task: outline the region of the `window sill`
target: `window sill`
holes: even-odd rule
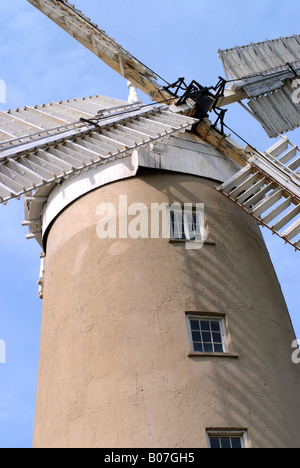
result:
[[[188,353],[188,357],[201,357],[220,358],[225,358],[238,359],[239,357],[239,355],[238,354],[230,353],[217,353],[201,352],[197,352],[191,351]]]
[[[168,240],[170,241],[168,242],[173,243],[191,243],[195,242],[194,240],[190,241],[192,240],[176,239],[172,239],[174,238]],[[204,243],[204,245],[216,245],[216,242],[208,240],[205,240]]]

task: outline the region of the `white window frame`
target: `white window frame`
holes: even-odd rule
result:
[[[202,314],[198,313],[198,314],[187,313],[186,316],[188,332],[191,350],[191,353],[200,354],[225,355],[229,353],[227,336],[225,319],[225,315],[210,315]],[[219,322],[220,326],[220,330],[222,339],[223,351],[221,352],[211,351],[213,352],[201,351],[195,351],[194,346],[194,342],[192,334],[191,320],[196,320],[214,322]]]
[[[248,437],[247,430],[243,429],[210,429],[206,431],[207,440],[208,444],[208,448],[212,449],[211,444],[211,438],[240,438],[241,442],[242,449],[246,449],[249,448],[249,442]]]
[[[196,208],[193,207],[193,204],[189,203],[185,203],[183,206],[178,203],[174,203],[174,204],[168,207],[168,212],[170,228],[170,240],[176,242],[200,242],[205,243],[207,239],[206,232],[204,214],[204,204],[196,204]],[[186,239],[175,237],[174,234],[174,224],[172,220],[171,214],[183,216],[183,233]],[[196,223],[197,229],[195,234],[195,238],[191,239],[191,231],[189,230],[188,219],[188,215],[195,215],[199,218],[196,219]]]

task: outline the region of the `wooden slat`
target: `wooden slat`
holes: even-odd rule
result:
[[[36,142],[21,144],[2,151],[3,156],[0,160],[0,202],[5,203],[10,199],[54,182],[57,182],[83,170],[87,170],[99,164],[103,164],[124,157],[136,148],[191,128],[198,120],[187,117],[164,112],[167,107],[163,106],[139,108],[129,106],[128,112],[105,113],[104,117],[94,123],[86,123],[81,132],[78,128],[42,138],[38,136]],[[161,112],[165,113],[157,119],[153,119]],[[60,105],[51,107],[56,109]]]
[[[83,14],[67,1],[49,0],[27,0],[34,6],[47,16],[59,26],[72,36],[113,69],[120,74],[127,80],[131,81],[132,84],[143,91],[155,101],[159,102],[174,98],[170,93],[162,89],[161,85],[158,83],[156,75],[148,68],[125,50],[103,31],[89,21]]]
[[[260,168],[257,168],[254,163],[255,158],[252,158],[251,163],[217,189],[228,198],[239,206],[247,213],[255,218],[263,225],[267,227],[286,241],[290,243],[296,250],[300,250],[298,240],[292,241],[298,233],[300,218],[300,205],[299,188],[294,190],[297,193],[291,193],[269,174],[263,174]],[[294,222],[292,226],[288,227],[290,222]],[[281,232],[282,228],[286,231]]]
[[[250,44],[245,46],[219,51],[220,56],[222,59],[226,71],[230,73],[231,77],[235,79],[241,79],[254,74],[267,71],[279,67],[286,67],[287,62],[288,63],[300,62],[300,47],[299,43],[300,35],[284,38],[280,38],[272,41],[268,40],[260,43]]]

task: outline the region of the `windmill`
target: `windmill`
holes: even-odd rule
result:
[[[133,85],[147,94],[157,104],[144,106],[139,103],[122,103],[100,96],[20,109],[0,114],[1,165],[0,170],[0,202],[6,204],[10,199],[25,196],[25,225],[29,227],[28,238],[35,238],[43,249],[43,257],[47,254],[48,287],[45,307],[49,314],[53,307],[53,286],[49,275],[62,274],[64,266],[55,256],[54,231],[57,238],[57,251],[67,242],[67,232],[70,228],[68,214],[77,203],[82,203],[85,195],[115,182],[130,180],[136,177],[140,167],[173,171],[222,181],[217,190],[296,249],[300,250],[300,218],[299,149],[284,137],[263,154],[250,145],[243,148],[225,134],[224,106],[247,99],[246,109],[262,124],[271,138],[300,126],[299,104],[293,100],[300,68],[300,36],[294,36],[220,52],[227,79],[220,78],[216,85],[208,88],[195,81],[187,85],[182,77],[174,83],[161,83],[158,76],[119,45],[67,1],[53,0],[27,0],[104,61]],[[167,154],[162,164],[167,138],[171,138],[170,148],[178,148],[174,142],[181,134],[184,142],[180,148],[192,153],[201,140],[212,159],[223,157],[218,170],[205,173],[203,160],[200,174],[195,173],[196,159],[171,161],[171,154]],[[209,326],[211,337],[218,322],[224,336],[227,328],[224,309],[217,315],[215,302],[201,319],[200,307],[193,306],[198,313],[187,314],[190,335],[200,334],[192,326]],[[211,445],[218,439],[229,439],[230,443],[246,444],[247,434],[242,423],[236,431],[220,430],[221,424],[213,424],[206,429]],[[36,429],[36,445],[51,444],[49,433],[43,432],[42,423],[49,413],[42,400],[40,388]],[[45,322],[44,335],[45,344],[40,361],[45,363],[55,340],[53,334],[50,339]],[[217,358],[235,359],[239,356],[231,351],[228,338]],[[88,253],[81,244],[77,258],[80,265]],[[74,445],[83,434],[79,429],[77,434],[70,436],[69,443]],[[44,290],[44,260],[40,273],[41,298]],[[41,388],[45,389],[50,374],[46,377],[41,367]],[[56,376],[57,387],[63,391],[69,385]],[[163,416],[158,424],[161,434],[168,418]],[[203,351],[198,354],[195,348],[190,358],[203,357]],[[221,195],[216,193],[217,203],[228,205],[228,200],[220,201]],[[109,246],[110,255],[116,255],[115,247]],[[205,239],[205,243],[213,245],[214,240]],[[216,113],[216,124],[209,120]],[[63,424],[67,433],[67,426],[65,417]],[[232,422],[224,427],[236,427]],[[68,254],[76,250],[74,244]],[[80,228],[74,234],[74,239],[80,232]],[[106,395],[113,390],[106,388]],[[206,345],[197,341],[199,347]],[[132,189],[126,186],[129,194]],[[60,407],[61,414],[66,410]]]
[[[300,126],[300,115],[298,97],[300,59],[299,48],[299,35],[232,49],[219,52],[227,79],[221,79],[216,87],[206,88],[195,82],[188,86],[182,78],[172,85],[163,86],[156,74],[125,50],[74,7],[67,2],[32,1],[30,2],[135,86],[150,96],[153,101],[166,102],[170,109],[172,103],[177,103],[177,114],[200,116],[202,121],[197,130],[198,134],[217,147],[222,149],[222,144],[228,145],[222,131],[221,138],[214,125],[206,125],[202,118],[214,110],[218,113],[222,124],[225,112],[222,107],[237,101],[260,122],[270,137],[275,137]],[[218,189],[223,193],[279,236],[299,250],[300,246],[299,203],[299,149],[283,136],[281,140],[263,154],[252,148],[242,149],[233,149],[229,156],[242,165],[247,165],[246,171],[237,175],[237,181],[231,181]],[[22,193],[28,193],[27,183],[22,192],[17,188],[13,190],[2,181],[2,191],[0,195],[2,203]],[[2,136],[2,141],[12,136],[9,131]],[[7,153],[3,152],[3,157],[14,155],[14,151]],[[241,103],[245,99],[249,100],[247,106]],[[235,186],[241,181],[243,186]],[[25,121],[30,117],[27,112]],[[5,125],[9,126],[9,118]],[[31,130],[27,123],[27,131]],[[227,82],[230,88],[225,88]],[[32,126],[33,131],[38,127]],[[271,206],[275,209],[270,212]],[[279,217],[283,212],[285,216]]]

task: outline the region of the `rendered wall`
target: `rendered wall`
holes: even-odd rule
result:
[[[207,447],[206,428],[246,428],[251,447],[300,447],[300,367],[293,364],[291,358],[291,344],[295,338],[281,290],[257,225],[254,221],[214,190],[215,182],[189,175],[143,170],[134,178],[112,183],[86,195],[67,208],[55,221],[48,234],[40,361],[34,441],[34,447],[180,447],[184,448]],[[200,250],[185,250],[185,243],[170,243],[165,239],[99,239],[95,230],[100,217],[96,214],[99,203],[109,202],[118,207],[119,195],[128,195],[128,203],[197,202],[205,203],[206,221],[209,239],[215,241],[215,245],[206,245]],[[190,347],[185,316],[188,311],[226,313],[230,351],[239,357],[188,357]]]

